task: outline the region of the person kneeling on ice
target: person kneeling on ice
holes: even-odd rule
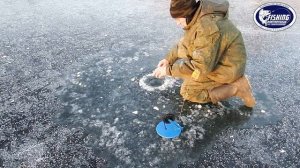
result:
[[[183,81],[180,92],[184,99],[192,102],[203,103],[213,102],[214,103],[235,96],[241,98],[246,106],[250,107],[254,107],[256,103],[252,93],[248,78],[244,75],[246,63],[246,51],[241,32],[236,28],[228,18],[228,11],[229,5],[228,1],[212,0],[201,0],[197,2],[194,0],[171,0],[170,7],[170,14],[175,20],[177,24],[185,30],[184,35],[175,47],[167,54],[166,58],[160,61],[157,67],[153,72],[154,76],[160,78],[167,75],[170,76],[182,78]]]

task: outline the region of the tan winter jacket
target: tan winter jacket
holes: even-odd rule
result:
[[[167,54],[166,59],[169,61],[170,65],[167,70],[168,75],[185,79],[181,89],[181,93],[185,99],[191,99],[190,91],[195,92],[203,90],[208,90],[226,83],[231,83],[242,76],[244,74],[246,62],[246,52],[242,36],[240,32],[232,23],[228,18],[228,10],[229,4],[227,1],[213,0],[202,0],[199,7],[192,20],[187,26],[183,37],[175,47]],[[206,102],[210,100],[206,97],[205,100],[197,100],[197,102]]]

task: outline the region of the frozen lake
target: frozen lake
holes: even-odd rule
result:
[[[158,63],[181,36],[182,31],[169,16],[169,3],[156,0],[149,1],[129,0],[119,1],[97,0],[67,0],[63,2],[56,0],[18,0],[14,1],[2,0],[0,5],[0,167],[157,167],[222,167],[246,166],[295,167],[300,166],[300,93],[300,61],[298,53],[300,53],[300,24],[298,19],[293,27],[281,32],[267,32],[256,26],[252,18],[256,8],[265,1],[240,2],[231,0],[230,17],[243,34],[248,54],[247,70],[258,105],[252,110],[244,107],[239,99],[231,99],[218,105],[206,104],[184,103],[179,94],[180,80],[166,78],[164,87],[159,87],[164,81],[155,80],[148,76]],[[185,127],[180,137],[172,140],[161,139],[155,132],[155,127],[164,113],[180,113],[181,107],[183,111],[177,120]],[[295,0],[285,1],[297,11],[300,11],[300,3]],[[148,85],[158,86],[158,90]]]

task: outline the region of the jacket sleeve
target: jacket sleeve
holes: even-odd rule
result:
[[[169,68],[168,74],[175,77],[185,78],[189,77],[194,79],[196,80],[201,76],[205,75],[214,70],[219,60],[219,53],[218,53],[220,45],[220,33],[218,27],[214,24],[210,25],[207,25],[206,29],[202,29],[204,30],[196,32],[194,43],[195,49],[192,54],[191,58],[183,63],[174,66],[174,65]]]
[[[178,58],[178,44],[174,46],[169,52],[166,56],[165,59],[168,60],[170,65],[173,65],[176,61]]]
[[[178,77],[183,79],[187,79],[191,78],[192,72],[193,74],[193,70],[194,68],[192,66],[191,61],[187,59],[184,59],[179,62],[176,62],[176,63],[168,67],[167,68],[167,75],[175,77]]]
[[[184,34],[184,35],[179,41],[170,51],[165,58],[167,60],[168,60],[170,65],[172,65],[180,58],[187,58],[188,54],[188,47],[185,41],[186,41],[187,37],[187,34]]]
[[[177,45],[173,48],[169,54],[166,58],[169,62],[170,67],[167,67],[167,75],[175,77],[184,78],[190,78],[191,74],[193,71],[192,65],[190,60],[191,56],[188,53],[188,46],[184,45],[187,44],[184,42],[185,38],[184,36],[183,38],[181,38]]]

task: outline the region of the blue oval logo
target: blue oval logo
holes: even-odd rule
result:
[[[295,23],[296,19],[296,14],[293,8],[292,9],[289,5],[282,3],[266,3],[258,8],[255,12],[254,15],[254,20],[257,25],[263,29],[271,31],[279,31],[284,30],[290,27]]]

